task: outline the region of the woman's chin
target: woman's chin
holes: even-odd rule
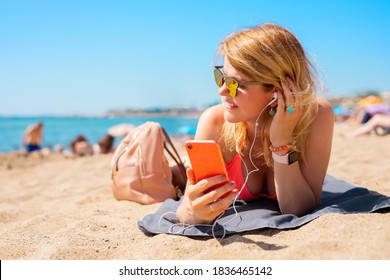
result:
[[[236,115],[232,114],[232,112],[227,110],[225,110],[224,116],[224,120],[227,122],[231,123],[235,123],[239,122],[239,121]]]

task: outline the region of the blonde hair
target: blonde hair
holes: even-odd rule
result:
[[[220,44],[217,54],[226,56],[232,66],[239,71],[254,81],[260,81],[265,84],[264,91],[269,92],[271,87],[281,87],[280,81],[284,81],[287,75],[295,82],[298,88],[298,92],[293,93],[301,95],[302,104],[294,104],[301,106],[303,113],[294,130],[293,135],[297,144],[297,148],[301,153],[301,157],[305,158],[305,150],[308,144],[308,134],[317,109],[315,105],[316,97],[316,72],[312,64],[306,55],[299,41],[291,32],[284,28],[277,25],[268,23],[257,27],[246,29],[237,33],[233,33],[226,37]],[[231,123],[225,122],[222,133],[227,149],[234,150],[242,154],[244,150],[248,148],[247,128],[246,123]],[[269,148],[270,144],[269,130],[272,119],[267,112],[264,112],[267,116],[265,125],[261,129],[263,145],[263,152],[256,155],[257,156],[263,155],[268,166],[272,166],[273,161]]]

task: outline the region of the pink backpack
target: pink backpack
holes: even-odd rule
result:
[[[178,199],[178,193],[183,193],[186,182],[186,173],[184,165],[178,153],[165,130],[157,122],[147,122],[132,130],[128,134],[121,142],[115,152],[111,161],[112,175],[111,185],[114,196],[117,200],[128,200],[137,202],[143,204],[150,204],[163,201],[169,198]],[[165,151],[173,158],[177,165],[174,169],[180,171],[173,176],[169,163],[165,155]]]

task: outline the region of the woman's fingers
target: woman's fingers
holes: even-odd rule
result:
[[[188,183],[192,185],[196,183],[195,180],[195,176],[193,170],[191,168],[187,168],[186,170],[188,181]]]
[[[194,212],[200,217],[204,220],[208,221],[212,221],[219,215],[225,211],[227,207],[231,204],[235,197],[237,192],[234,188],[236,184],[233,182],[229,182],[223,185],[219,186],[214,189],[208,192],[202,194],[195,198],[191,199],[191,206]],[[207,182],[209,179],[210,181],[215,177],[210,177],[210,178],[202,180],[196,185],[192,186],[195,187],[200,183]]]
[[[225,175],[218,175],[216,176],[215,176],[207,178],[201,180],[195,184],[197,189],[196,192],[199,193],[203,193],[207,191],[210,188],[216,185],[227,183],[227,179]]]
[[[231,191],[228,195],[220,199],[209,204],[209,207],[212,213],[219,215],[229,207],[229,206],[235,198],[237,194],[237,192],[235,191]]]
[[[198,197],[203,197],[205,193],[209,193],[208,194],[209,199],[213,199],[209,197],[213,197],[215,196],[214,200],[218,199],[221,196],[225,193],[232,190],[236,184],[233,182],[228,182],[225,175],[218,175],[203,179],[196,183],[195,182],[194,171],[190,168],[188,168],[187,171],[188,182],[187,189],[188,193],[192,198],[192,200]],[[211,190],[214,186],[216,190]]]
[[[231,181],[223,185],[219,185],[214,189],[205,193],[204,197],[205,203],[211,203],[216,201],[222,198],[232,192],[236,185],[235,182]]]
[[[233,188],[236,186],[235,182],[230,182],[213,190],[207,193],[203,197],[203,203],[204,207],[203,209],[205,218],[209,220],[213,220],[225,211],[229,206],[237,195],[237,190]]]
[[[223,175],[219,175],[207,178],[195,183],[195,178],[192,168],[187,168],[188,183],[185,195],[187,196],[189,204],[186,206],[192,209],[191,212],[196,213],[196,215],[200,220],[209,221],[213,220],[225,211],[235,198],[237,191],[234,189],[236,185],[235,182],[227,182],[227,178]]]
[[[272,145],[277,146],[286,145],[287,143],[291,143],[294,139],[294,130],[301,115],[301,105],[300,107],[301,98],[299,94],[295,95],[298,89],[296,84],[292,81],[290,77],[286,77],[285,81],[281,81],[281,88],[277,88],[278,96],[278,107],[277,112],[273,119],[270,130],[270,138]]]
[[[285,110],[286,108],[287,112],[291,112],[291,111],[295,104],[295,98],[293,93],[296,91],[296,87],[292,80],[288,77],[286,77],[286,80],[282,81],[282,85],[284,94],[285,102]],[[289,108],[290,106],[290,110]]]

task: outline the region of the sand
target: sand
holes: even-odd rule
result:
[[[115,200],[111,194],[109,162],[112,155],[105,155],[77,158],[65,158],[61,155],[53,154],[43,158],[32,156],[26,157],[11,153],[0,155],[0,259],[24,259],[28,260],[71,259],[81,260],[130,259],[141,260],[164,259],[201,259],[258,259],[281,260],[299,259],[338,260],[342,259],[367,260],[390,259],[390,212],[363,214],[330,214],[322,216],[299,228],[292,230],[263,229],[234,235],[221,240],[210,238],[192,238],[168,235],[147,236],[138,229],[137,220],[157,210],[160,204],[143,206],[133,202]],[[353,139],[344,139],[340,134],[353,128],[347,123],[336,124],[333,149],[328,173],[339,178],[367,188],[390,197],[390,135],[382,137],[372,135]]]

